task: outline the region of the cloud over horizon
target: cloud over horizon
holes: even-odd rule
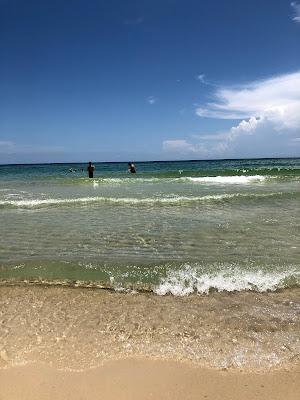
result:
[[[199,156],[203,155],[205,150],[209,157],[232,157],[242,153],[244,157],[258,152],[258,156],[271,156],[296,153],[300,154],[299,138],[300,134],[300,71],[249,83],[244,85],[228,87],[219,87],[213,94],[215,101],[206,104],[196,109],[196,114],[203,118],[234,120],[240,121],[228,130],[210,135],[198,135],[198,142],[194,134],[189,142],[182,143],[181,153],[197,153],[197,148],[201,149]],[[180,140],[176,139],[177,146],[173,146],[170,140],[164,142],[163,147],[165,151],[179,150]]]

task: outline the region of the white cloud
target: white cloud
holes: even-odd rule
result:
[[[186,152],[204,154],[211,158],[224,157],[252,157],[300,155],[300,143],[297,139],[300,135],[300,71],[293,73],[287,74],[263,80],[251,82],[242,86],[222,87],[217,88],[213,94],[215,101],[196,108],[196,114],[205,118],[240,120],[229,129],[209,135],[205,134],[192,135],[189,139],[177,140],[177,147]],[[173,147],[174,152],[176,148],[176,142]]]
[[[198,75],[197,75],[196,79],[200,81],[201,83],[205,83],[205,74],[200,74]]]
[[[227,88],[219,88],[215,93],[216,102],[206,104],[206,106],[197,108],[196,113],[202,117],[222,119],[244,119],[238,125],[232,128],[229,136],[231,139],[241,133],[248,133],[252,132],[266,124],[269,129],[276,131],[292,132],[300,129],[300,72],[298,72],[253,82],[239,87]]]
[[[300,3],[294,2],[292,2],[291,5],[294,14],[292,18],[293,21],[300,23]]]
[[[163,143],[163,149],[165,152],[174,153],[178,154],[183,155],[193,154],[199,156],[207,156],[208,152],[206,148],[201,144],[197,143],[193,144],[194,143],[188,143],[186,140],[182,139],[179,139],[175,140],[165,140]]]
[[[209,146],[204,142],[195,142],[192,138],[188,141],[184,139],[168,140],[163,141],[163,148],[164,152],[177,156],[194,157],[207,159],[212,158],[219,158],[223,156],[223,152],[228,150],[228,145],[222,142],[216,143],[212,143],[214,144]]]
[[[192,149],[191,145],[186,142],[186,140],[182,140],[180,139],[178,140],[169,140],[163,141],[163,150],[168,151],[189,151]]]
[[[215,94],[216,101],[198,108],[196,112],[199,116],[203,117],[223,119],[239,119],[264,116],[278,122],[283,126],[290,125],[299,126],[300,122],[300,117],[299,113],[300,107],[300,72],[288,74],[260,81],[256,81],[239,87],[227,88],[218,88]]]
[[[157,102],[157,98],[153,96],[149,96],[147,99],[147,102],[151,105],[155,104]]]
[[[226,139],[228,138],[228,132],[218,132],[220,133],[212,134],[195,134],[191,135],[191,139],[192,138],[204,141],[213,141],[217,140]]]

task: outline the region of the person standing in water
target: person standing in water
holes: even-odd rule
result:
[[[135,165],[131,162],[129,162],[128,165],[128,171],[131,173],[136,173],[136,169]]]
[[[93,178],[93,174],[94,174],[95,167],[92,163],[91,161],[90,161],[87,168],[89,178]]]

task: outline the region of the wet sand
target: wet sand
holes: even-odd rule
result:
[[[253,372],[223,371],[199,368],[186,363],[139,359],[108,361],[103,367],[81,372],[60,371],[41,365],[30,365],[23,367],[15,367],[5,370],[0,370],[0,400],[83,400],[94,400],[98,399],[117,400],[144,400],[148,399],[197,400],[201,399],[226,400],[298,400],[300,396],[300,369],[289,371],[284,370],[258,374]]]
[[[275,293],[213,293],[207,296],[192,295],[181,298],[173,296],[158,296],[151,293],[118,293],[106,290],[56,287],[0,286],[0,400],[31,399],[159,399],[252,399],[300,399],[300,289],[293,289]]]
[[[54,287],[0,286],[0,368],[24,363],[41,362],[62,369],[82,370],[99,366],[105,361],[128,357],[151,357],[179,361],[189,361],[202,367],[255,369],[264,371],[273,367],[287,366],[299,363],[300,357],[300,289],[288,290],[276,293],[255,293],[251,292],[225,293],[217,293],[202,296],[194,295],[184,297],[166,296],[158,296],[151,293],[118,293],[106,290]]]

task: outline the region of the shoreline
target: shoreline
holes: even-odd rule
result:
[[[230,290],[222,289],[222,290],[212,287],[206,291],[198,292],[195,289],[184,295],[182,290],[179,294],[173,294],[171,289],[169,289],[164,292],[159,290],[159,285],[140,283],[134,284],[126,283],[121,286],[115,286],[103,280],[95,280],[55,279],[51,280],[43,279],[26,279],[22,280],[14,279],[0,279],[0,288],[42,288],[69,289],[99,291],[104,291],[121,294],[144,295],[150,295],[162,297],[173,297],[182,298],[190,296],[205,296],[203,297],[214,295],[237,295],[245,293],[250,293],[259,295],[278,294],[290,291],[300,291],[299,285],[297,284],[285,287],[280,287],[273,289],[266,289],[261,291],[247,288],[242,290],[236,289]]]
[[[98,367],[110,360],[137,357],[189,362],[201,368],[234,369],[249,371],[262,371],[298,365],[300,360],[300,289],[292,289],[279,292],[259,293],[255,292],[215,293],[208,295],[193,295],[178,297],[170,295],[160,296],[149,293],[120,293],[106,290],[63,287],[15,286],[0,286],[0,369],[16,365],[38,362],[60,369],[80,370]]]
[[[178,297],[170,295],[160,296],[149,293],[121,293],[100,289],[71,287],[0,286],[0,400],[94,400],[99,398],[109,400],[148,400],[152,399],[181,400],[211,399],[220,400],[298,400],[300,396],[300,289],[291,289],[273,293],[242,292]]]
[[[167,400],[194,400],[198,399],[231,400],[283,400],[298,400],[300,395],[300,368],[286,369],[262,373],[219,370],[195,367],[189,363],[146,359],[125,359],[114,361],[108,361],[103,366],[79,372],[63,371],[44,365],[36,364],[9,368],[0,370],[0,396],[2,400],[51,400],[81,399],[92,400],[99,398],[110,400],[146,400],[163,398]]]

